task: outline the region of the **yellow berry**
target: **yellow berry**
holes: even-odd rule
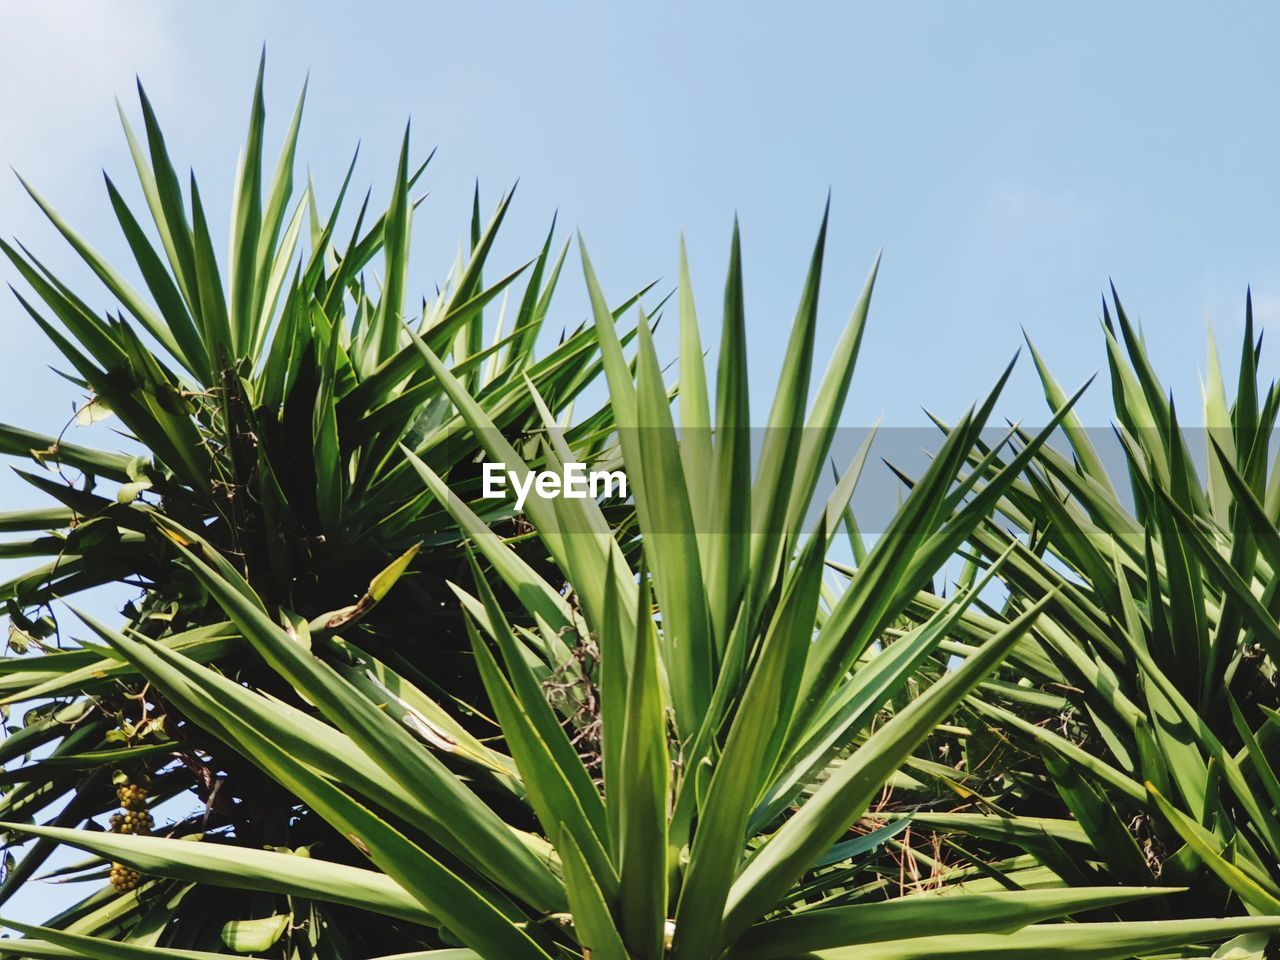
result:
[[[141,873],[120,863],[116,862],[112,864],[109,874],[110,883],[118,893],[124,893],[134,889],[140,884],[142,878]]]

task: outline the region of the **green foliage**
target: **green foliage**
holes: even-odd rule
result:
[[[536,383],[554,416],[568,416],[574,400],[600,371],[593,327],[567,331],[545,356],[537,349],[565,256],[552,234],[528,262],[491,283],[483,278],[512,197],[504,195],[487,224],[476,211],[467,248],[431,297],[406,309],[409,245],[416,188],[427,164],[411,164],[407,131],[387,208],[344,209],[355,160],[331,206],[323,209],[311,185],[293,182],[302,97],[272,172],[264,158],[265,121],[260,71],[232,207],[231,250],[224,269],[216,259],[195,180],[183,191],[157,120],[142,89],[143,136],[124,123],[148,211],[137,214],[109,178],[106,189],[146,292],[137,291],[29,187],[33,197],[120,307],[100,315],[20,245],[3,246],[23,282],[20,307],[54,340],[87,397],[75,424],[111,426],[126,434],[138,456],[106,452],[63,439],[0,425],[0,451],[37,465],[19,472],[50,506],[4,514],[5,558],[35,558],[40,565],[0,586],[10,617],[9,656],[0,661],[0,705],[28,710],[0,749],[10,765],[0,816],[58,829],[111,813],[111,769],[157,772],[154,803],[192,793],[202,807],[175,828],[247,849],[333,847],[342,835],[147,684],[137,662],[66,631],[62,602],[111,583],[137,596],[124,609],[124,630],[298,708],[308,709],[283,679],[253,657],[198,573],[202,563],[233,579],[298,640],[330,653],[370,697],[394,690],[403,700],[402,735],[448,742],[491,777],[510,782],[510,761],[498,760],[439,705],[480,697],[464,626],[444,581],[467,564],[462,539],[442,505],[426,493],[399,448],[408,447],[468,498],[479,497],[478,444],[421,358],[415,337],[439,353],[501,430],[526,439],[541,420],[524,385]],[[56,845],[47,837],[32,845],[0,882],[0,904],[30,880]],[[591,460],[612,420],[605,407],[568,432],[576,456]],[[208,925],[257,917],[264,900],[248,896],[200,905]],[[349,941],[417,945],[413,938],[365,920],[342,925]],[[504,504],[476,501],[488,524],[510,537],[519,523]],[[147,912],[137,903],[133,913],[83,921],[82,932],[119,930]],[[333,633],[379,659],[359,670]],[[527,560],[559,587],[563,580],[537,553]]]
[[[107,188],[147,294],[133,289],[33,192],[33,196],[121,307],[100,316],[21,246],[3,246],[24,281],[21,306],[59,347],[88,395],[80,423],[114,417],[144,454],[128,457],[0,426],[0,449],[60,472],[24,475],[52,504],[0,516],[5,556],[49,560],[0,588],[11,618],[11,655],[0,660],[0,698],[32,708],[0,745],[0,829],[28,848],[0,883],[2,904],[62,845],[89,854],[54,876],[112,882],[41,926],[11,919],[0,952],[18,956],[174,960],[247,953],[306,960],[405,956],[439,960],[730,960],[1194,956],[1225,939],[1247,954],[1280,925],[1275,915],[1151,922],[1166,900],[1119,811],[1127,804],[1154,811],[1187,845],[1175,860],[1192,883],[1197,862],[1257,914],[1273,914],[1276,774],[1263,757],[1278,715],[1243,697],[1244,660],[1271,679],[1273,550],[1268,536],[1247,534],[1240,561],[1220,537],[1272,503],[1253,454],[1224,456],[1217,487],[1202,495],[1169,428],[1159,460],[1137,435],[1132,460],[1144,511],[1130,528],[1103,479],[1068,464],[1045,443],[1058,428],[1080,437],[1070,398],[1051,385],[1049,426],[987,448],[982,437],[1004,381],[956,424],[875,543],[863,544],[850,505],[868,448],[819,496],[869,313],[875,268],[820,378],[813,366],[827,223],[819,231],[759,450],[750,431],[742,267],[734,230],[713,399],[688,268],[680,258],[678,383],[667,384],[639,294],[611,308],[582,249],[592,320],[536,354],[565,256],[551,245],[495,283],[482,278],[511,196],[482,224],[439,292],[410,315],[408,253],[418,178],[406,134],[386,211],[342,218],[346,182],[324,216],[310,186],[293,195],[299,102],[273,175],[266,176],[261,71],[232,205],[230,257],[220,267],[195,180],[184,190],[144,94],[142,139],[125,126],[152,224],[144,227],[111,182]],[[1004,736],[1043,739],[1043,768],[1007,790],[1021,804],[1052,781],[1073,818],[922,813],[912,821],[1029,853],[977,855],[940,873],[935,889],[893,897],[890,857],[921,864],[908,824],[868,822],[889,790],[941,770],[917,754],[966,704],[1005,724]],[[498,461],[519,478],[581,461],[627,471],[630,500],[528,498],[522,514],[479,496],[480,462]],[[1104,743],[1131,763],[1041,729],[1030,714],[1069,699],[1046,691],[1069,679],[1108,726]],[[81,613],[92,637],[70,638],[61,626],[61,601],[114,582],[139,591],[117,626]],[[1106,548],[1056,545],[1063,514],[1095,507],[1118,526]],[[976,549],[971,577],[947,600],[926,589],[965,543]],[[1276,402],[1237,401],[1231,450],[1274,421]],[[839,589],[823,581],[843,525],[858,560]],[[1014,707],[996,702],[1013,669],[1042,671]],[[572,402],[603,373],[605,406],[576,418]],[[149,811],[194,795],[203,809],[161,824]],[[490,333],[485,311],[514,293],[520,305]],[[1013,590],[1003,611],[986,607],[996,577]],[[1062,486],[1092,495],[1086,506],[1042,494]],[[1132,396],[1158,408],[1135,363]],[[118,800],[129,830],[99,828]],[[1026,541],[993,522],[996,511],[1024,524]],[[1106,699],[1132,677],[1143,700]]]
[[[1008,830],[1003,840],[1035,855],[1073,882],[1169,883],[1196,889],[1196,901],[1180,900],[1191,915],[1220,910],[1280,915],[1280,807],[1275,746],[1280,729],[1280,693],[1277,688],[1280,480],[1270,449],[1280,398],[1273,383],[1264,393],[1257,384],[1261,337],[1255,338],[1251,303],[1247,307],[1236,393],[1229,401],[1212,338],[1203,403],[1207,470],[1200,479],[1173,403],[1151,369],[1144,341],[1116,299],[1103,321],[1115,398],[1116,434],[1127,468],[1123,482],[1107,472],[1096,444],[1077,420],[1064,423],[1071,459],[1044,446],[999,506],[1001,522],[988,524],[972,542],[980,555],[1004,557],[999,575],[1010,593],[1002,610],[968,614],[961,624],[965,644],[978,643],[1029,604],[1050,598],[1034,633],[971,702],[973,723],[1002,731],[1014,747],[992,763],[977,762],[967,773],[978,813],[931,822],[991,837],[993,822]],[[1069,847],[1018,823],[1043,816],[1072,818],[1083,831]],[[1042,358],[1032,351],[1051,406],[1063,396]]]

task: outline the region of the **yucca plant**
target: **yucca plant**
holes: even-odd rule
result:
[[[538,345],[564,258],[551,236],[530,261],[491,283],[484,276],[511,198],[504,196],[486,225],[476,204],[468,242],[440,287],[420,304],[408,304],[408,242],[421,166],[411,165],[407,132],[386,211],[376,214],[367,197],[349,216],[343,212],[352,170],[325,211],[310,184],[294,189],[295,149],[303,109],[300,97],[272,175],[264,162],[265,110],[260,69],[234,195],[229,256],[219,264],[196,181],[183,190],[151,104],[139,88],[145,135],[139,139],[124,120],[147,213],[137,214],[109,178],[108,196],[147,292],[138,292],[31,188],[53,225],[102,281],[112,304],[104,313],[91,305],[100,295],[77,295],[22,245],[0,244],[17,271],[19,308],[56,344],[82,397],[78,422],[119,428],[121,453],[70,441],[75,425],[55,437],[0,424],[0,451],[27,461],[18,472],[46,505],[0,514],[3,558],[35,558],[38,565],[0,586],[10,621],[7,656],[0,660],[0,707],[13,711],[0,757],[7,765],[0,818],[67,825],[117,812],[112,829],[150,829],[144,808],[188,795],[184,828],[225,831],[246,847],[299,846],[332,837],[319,818],[290,815],[290,793],[241,760],[207,730],[151,693],[135,665],[112,650],[65,632],[61,604],[101,587],[124,608],[125,628],[299,706],[290,686],[246,654],[244,642],[157,523],[165,517],[192,531],[273,609],[295,610],[356,640],[442,701],[479,696],[465,631],[444,582],[467,568],[460,537],[399,450],[406,446],[459,489],[478,496],[477,443],[424,361],[414,337],[431,347],[499,427],[519,439],[541,421],[525,385],[534,382],[552,413],[567,415],[574,399],[601,370],[593,326],[578,325],[541,356]],[[613,422],[608,407],[580,413],[566,434],[577,456],[591,461]],[[33,876],[54,846],[40,841],[5,871],[0,904]],[[118,866],[110,877],[124,891],[139,878]],[[103,901],[113,923],[123,922],[120,905]],[[429,739],[439,733],[426,721],[416,734]]]
[[[1275,917],[1164,923],[1045,923],[1078,913],[1104,914],[1155,891],[1138,888],[1007,890],[982,877],[961,893],[884,901],[879,888],[865,898],[856,883],[858,859],[875,843],[850,831],[918,743],[1033,629],[1052,596],[1031,607],[906,708],[885,717],[881,710],[932,655],[983,586],[974,583],[893,644],[879,642],[931,575],[975,529],[1039,450],[1047,430],[977,489],[961,475],[996,395],[962,420],[839,596],[823,590],[823,561],[860,469],[859,457],[825,503],[814,497],[852,372],[870,295],[869,283],[806,414],[823,243],[820,238],[792,333],[763,448],[751,456],[741,273],[735,237],[713,414],[687,272],[682,270],[679,432],[644,315],[632,365],[584,253],[585,273],[615,420],[617,451],[635,492],[635,523],[612,524],[595,499],[529,499],[525,513],[540,553],[572,586],[567,596],[406,444],[397,453],[433,504],[448,510],[474,550],[468,581],[454,586],[493,720],[485,735],[372,654],[349,625],[282,608],[264,597],[202,534],[155,512],[149,516],[248,646],[245,654],[299,694],[301,704],[255,689],[138,629],[89,625],[165,702],[232,749],[338,835],[343,852],[231,849],[215,835],[148,837],[12,824],[10,828],[81,848],[153,878],[155,897],[180,897],[193,886],[260,891],[276,899],[227,935],[239,947],[302,956],[369,955],[345,939],[344,920],[354,911],[383,916],[426,958],[839,958],[1123,957],[1280,925]],[[488,459],[523,477],[536,468],[558,469],[577,456],[536,382],[523,384],[542,421],[533,443],[517,444],[423,336],[413,345]],[[133,960],[209,956],[184,923],[152,926],[79,916],[74,931],[10,923],[30,936],[4,947],[29,956],[101,955]],[[494,589],[501,584],[519,601],[505,610]],[[816,513],[808,534],[797,522]]]
[[[1029,851],[1070,882],[1164,883],[1193,886],[1198,896],[1168,902],[1176,913],[1229,912],[1280,915],[1280,695],[1275,668],[1280,661],[1280,534],[1280,478],[1270,450],[1280,398],[1274,383],[1263,392],[1257,380],[1262,337],[1255,338],[1251,303],[1247,303],[1235,398],[1229,402],[1212,336],[1203,399],[1205,470],[1198,472],[1174,404],[1152,369],[1142,337],[1116,298],[1103,316],[1115,405],[1115,435],[1126,473],[1114,476],[1089,432],[1071,415],[1063,423],[1070,456],[1043,445],[1000,504],[1001,521],[985,525],[972,542],[985,561],[999,557],[1009,596],[1001,608],[962,615],[953,652],[963,653],[1033,605],[1044,608],[1034,635],[1020,642],[1005,667],[971,699],[973,744],[964,749],[967,812],[917,818],[918,822],[965,831]],[[1041,357],[1032,350],[1051,407],[1063,395]],[[995,751],[990,730],[1007,744]]]

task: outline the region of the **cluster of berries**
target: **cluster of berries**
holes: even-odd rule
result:
[[[113,863],[109,872],[109,880],[113,888],[119,893],[126,893],[136,888],[141,882],[142,876],[140,872],[121,863]]]
[[[150,833],[154,825],[153,817],[145,808],[148,791],[146,783],[125,780],[116,784],[116,794],[123,811],[110,816],[110,825],[112,832],[123,834],[146,835]],[[119,894],[133,890],[140,884],[142,877],[140,872],[119,862],[114,862],[109,873],[110,884]]]
[[[122,813],[113,814],[109,821],[113,832],[124,834],[149,834],[154,826],[154,821],[151,814],[144,810],[126,810]]]
[[[116,792],[119,803],[123,808],[136,810],[142,808],[148,796],[148,789],[145,783],[126,782],[116,785]]]

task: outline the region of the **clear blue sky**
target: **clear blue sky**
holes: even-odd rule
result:
[[[1110,276],[1148,332],[1160,368],[1189,411],[1197,402],[1207,314],[1233,353],[1246,283],[1252,283],[1262,320],[1280,319],[1279,67],[1280,13],[1264,4],[1103,3],[867,4],[646,4],[625,15],[586,3],[484,5],[405,3],[142,4],[95,1],[5,6],[6,57],[0,65],[0,159],[22,171],[86,234],[110,254],[122,253],[98,169],[127,182],[132,174],[111,99],[118,94],[136,115],[131,80],[140,73],[168,130],[177,163],[195,165],[209,206],[225,212],[256,59],[265,42],[273,142],[307,71],[312,84],[301,151],[323,196],[331,196],[356,140],[364,142],[356,184],[385,192],[404,120],[412,116],[416,148],[440,147],[417,226],[415,262],[424,285],[444,275],[463,230],[472,182],[478,176],[486,203],[520,177],[503,259],[513,264],[534,248],[557,207],[564,227],[582,229],[611,295],[674,274],[678,232],[687,234],[705,324],[717,314],[731,218],[738,212],[744,229],[752,360],[761,393],[771,382],[828,186],[834,197],[822,344],[831,344],[878,248],[886,255],[849,415],[852,423],[922,424],[921,405],[952,416],[990,383],[1028,329],[1066,384],[1076,384],[1104,364],[1096,323],[1100,293]],[[72,399],[65,386],[39,366],[53,356],[12,303],[0,308],[6,348],[0,358],[0,418],[60,427]],[[57,266],[71,259],[14,182],[0,176],[0,232],[21,237]],[[1038,390],[1025,362],[1003,411],[1034,420],[1042,415]],[[582,316],[579,274],[573,270],[562,301],[564,323]],[[1105,389],[1094,389],[1083,407],[1092,423],[1108,422]]]
[[[886,253],[847,421],[922,425],[921,406],[952,417],[989,386],[1028,330],[1069,386],[1103,367],[1098,298],[1110,276],[1145,326],[1159,368],[1194,421],[1208,314],[1233,354],[1249,282],[1263,323],[1280,321],[1280,108],[1280,10],[1265,3],[942,3],[640,4],[627,14],[589,3],[449,5],[421,2],[161,3],[5,3],[0,20],[0,159],[21,171],[104,253],[124,259],[98,171],[128,182],[132,171],[112,102],[119,95],[134,116],[133,74],[140,73],[166,127],[178,165],[193,164],[222,225],[259,49],[267,45],[270,140],[276,142],[306,72],[312,80],[300,154],[329,198],[357,140],[364,142],[356,183],[385,196],[404,122],[412,116],[417,149],[441,148],[427,181],[432,194],[416,218],[415,269],[423,286],[443,276],[464,229],[475,177],[487,206],[516,179],[522,180],[500,258],[513,265],[535,248],[556,208],[565,228],[582,228],[609,292],[618,299],[649,280],[674,277],[678,232],[686,233],[705,324],[715,326],[732,215],[743,221],[753,371],[761,394],[771,383],[828,187],[834,199],[820,350],[833,343],[877,249]],[[56,358],[12,302],[0,302],[0,419],[56,432],[68,418],[75,392],[43,367]],[[85,276],[12,179],[0,176],[0,233],[20,236],[54,268]],[[1001,411],[1035,422],[1044,416],[1039,390],[1025,358]],[[579,272],[571,271],[556,320],[572,325],[584,315]],[[1100,383],[1082,405],[1089,423],[1108,423],[1108,392]],[[32,501],[29,492],[1,478],[2,510]]]

